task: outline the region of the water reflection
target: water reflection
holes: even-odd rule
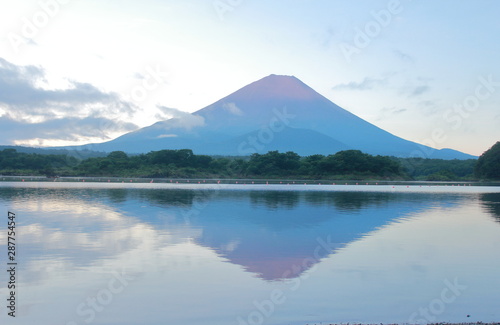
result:
[[[304,192],[231,191],[221,190],[18,188],[0,187],[0,205],[21,215],[20,222],[24,303],[34,306],[28,313],[33,317],[21,319],[20,324],[32,324],[37,319],[61,318],[54,323],[85,322],[73,311],[78,304],[97,292],[108,282],[110,272],[123,270],[136,276],[139,284],[126,289],[126,294],[115,299],[110,307],[94,324],[235,324],[238,316],[245,317],[255,311],[254,302],[269,299],[269,293],[277,287],[287,294],[287,300],[266,322],[270,324],[298,324],[313,323],[310,314],[324,321],[407,321],[410,314],[436,298],[444,280],[457,278],[471,288],[455,305],[447,305],[446,315],[465,309],[462,304],[475,298],[475,293],[493,302],[498,296],[492,288],[500,284],[490,273],[494,273],[497,258],[487,248],[494,245],[500,229],[489,215],[499,216],[499,194],[468,195],[428,193]],[[149,311],[139,315],[132,306]],[[5,233],[0,233],[0,243],[5,243]],[[6,292],[0,287],[0,297]],[[299,282],[300,290],[293,291]]]
[[[16,189],[0,188],[0,200],[31,202],[26,207],[34,214],[44,212],[43,222],[31,218],[29,228],[35,234],[43,234],[47,238],[58,238],[53,241],[44,240],[42,247],[32,247],[35,256],[40,248],[67,255],[80,266],[132,250],[146,237],[158,240],[158,244],[164,247],[190,240],[213,251],[261,279],[272,281],[297,277],[337,250],[376,230],[401,218],[441,204],[451,205],[460,198],[449,194],[416,194],[409,196],[404,194],[357,192],[291,192],[190,190],[102,189]],[[319,258],[312,258],[318,247],[327,245],[329,249]]]
[[[129,190],[128,193],[130,197],[136,198],[148,201],[149,204],[156,206],[168,207],[171,206],[178,206],[191,208],[193,204],[195,197],[203,195],[200,191],[186,190],[143,190],[133,191]]]
[[[298,192],[291,192],[275,191],[271,192],[261,191],[250,191],[250,198],[252,205],[257,206],[264,206],[270,210],[287,209],[293,209],[299,203],[300,195]]]
[[[122,203],[126,201],[128,196],[128,190],[126,189],[111,189],[106,191],[106,195],[112,203]]]
[[[369,206],[373,206],[386,204],[389,200],[397,200],[398,197],[389,193],[352,192],[324,192],[320,193],[305,193],[305,201],[311,204],[325,204],[330,205],[341,211],[355,211],[360,210]]]
[[[500,193],[486,193],[480,195],[480,198],[483,208],[494,217],[495,217],[496,221],[500,222]]]

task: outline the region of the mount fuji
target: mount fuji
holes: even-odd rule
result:
[[[272,150],[293,151],[302,156],[317,154],[333,154],[341,150],[356,149],[374,155],[384,155],[400,157],[418,157],[448,159],[468,159],[477,157],[450,149],[435,149],[400,138],[370,123],[338,106],[293,76],[269,75],[242,88],[212,104],[191,114],[168,119],[126,134],[107,142],[74,147],[71,149],[88,149],[109,152],[119,150],[131,153],[143,153],[156,150],[169,149],[192,149],[195,154],[244,156],[254,153],[265,153]]]

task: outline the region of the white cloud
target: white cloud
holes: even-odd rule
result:
[[[178,135],[176,134],[162,134],[156,137],[159,139],[164,138],[169,138],[178,137]]]
[[[237,106],[235,103],[231,102],[232,103],[224,103],[223,106],[224,109],[234,115],[240,116],[243,115],[243,111],[238,107]]]
[[[157,106],[161,113],[156,114],[155,118],[162,120],[168,119],[172,119],[174,123],[170,125],[179,128],[183,128],[187,130],[190,130],[195,127],[203,126],[205,123],[205,119],[201,116],[182,111],[176,109],[163,106]]]
[[[103,92],[91,84],[74,81],[68,81],[69,87],[64,89],[46,89],[41,86],[45,83],[45,71],[41,68],[33,65],[19,66],[0,58],[0,106],[4,111],[8,112],[10,117],[16,120],[37,122],[70,116],[84,118],[90,116],[112,116],[116,117],[125,115],[130,117],[137,111],[137,107],[120,99],[117,94]]]

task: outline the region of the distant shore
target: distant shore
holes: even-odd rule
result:
[[[0,182],[83,182],[114,183],[162,183],[185,184],[238,184],[242,185],[259,184],[300,185],[403,185],[448,186],[500,186],[500,182],[462,181],[419,181],[397,180],[387,181],[389,180],[367,180],[321,179],[277,179],[271,178],[267,179],[263,178],[259,179],[245,178],[155,178],[121,177],[74,177],[76,176],[66,177],[26,176],[6,176],[0,175]]]
[[[392,193],[469,193],[473,194],[488,193],[500,193],[500,183],[426,182],[385,181],[377,182],[344,181],[318,180],[267,180],[261,179],[257,180],[239,179],[147,179],[143,178],[69,177],[51,179],[44,177],[6,177],[0,176],[0,187],[47,188],[109,189],[161,189],[184,190],[217,191],[239,191],[244,190],[267,191],[310,191],[333,192],[369,192]]]

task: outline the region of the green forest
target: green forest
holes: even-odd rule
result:
[[[11,148],[0,151],[0,174],[6,176],[17,176],[24,175],[53,177],[64,176],[93,177],[97,176],[159,178],[291,178],[302,179],[405,180],[450,181],[500,179],[500,141],[477,160],[451,160],[412,158],[400,158],[370,155],[357,150],[348,150],[329,155],[313,155],[301,158],[297,153],[272,151],[264,154],[254,154],[248,157],[214,157],[206,155],[196,155],[190,149],[153,151],[146,154],[129,155],[121,151],[114,151],[103,157],[95,157],[80,159],[68,154],[55,154],[23,153]]]

